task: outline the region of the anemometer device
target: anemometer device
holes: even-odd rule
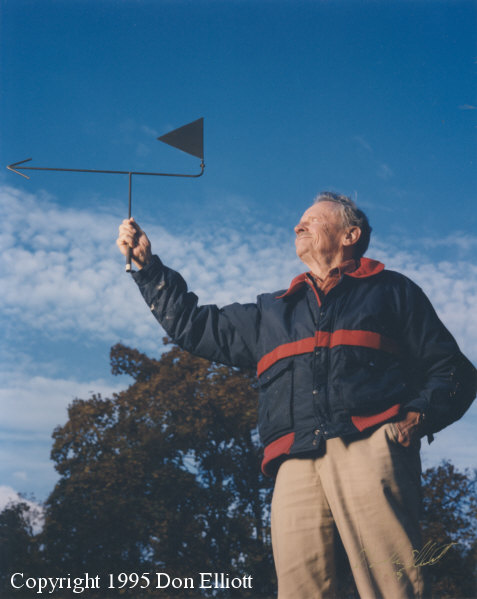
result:
[[[132,212],[132,176],[161,176],[195,178],[199,177],[203,174],[205,166],[204,161],[203,136],[203,127],[204,119],[201,118],[157,138],[160,141],[172,146],[201,159],[200,172],[196,174],[172,173],[147,172],[91,169],[40,167],[26,166],[22,166],[26,163],[31,161],[31,158],[8,165],[7,169],[16,173],[23,177],[30,179],[27,175],[19,171],[29,170],[46,171],[111,174],[128,175],[129,183],[128,218],[131,218]],[[131,258],[129,250],[126,259],[126,271],[131,271]]]

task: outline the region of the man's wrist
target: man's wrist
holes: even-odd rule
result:
[[[138,284],[143,284],[149,282],[150,278],[161,271],[163,267],[163,265],[160,259],[157,255],[152,255],[150,261],[141,269],[135,270],[131,273]]]
[[[133,258],[133,262],[140,271],[142,269],[150,263],[152,259],[152,254],[145,256],[143,260],[139,260],[138,258]]]

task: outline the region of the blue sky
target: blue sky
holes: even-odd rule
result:
[[[292,227],[320,189],[330,189],[351,195],[370,216],[375,235],[368,253],[420,283],[468,356],[477,363],[476,197],[477,183],[477,2],[460,1],[266,1],[0,0],[0,165],[33,157],[32,166],[185,172],[198,172],[200,161],[156,141],[157,136],[200,117],[205,117],[205,175],[197,180],[134,178],[133,211],[166,263],[180,270],[203,302],[251,301],[259,292],[282,288],[302,269],[294,254]],[[159,356],[162,335],[127,275],[114,243],[118,224],[127,214],[127,176],[32,172],[28,181],[1,167],[0,180],[2,266],[0,275],[3,292],[0,403],[0,490],[30,493],[44,500],[57,479],[49,458],[52,429],[66,420],[66,406],[75,397],[87,398],[92,391],[108,395],[125,387],[129,381],[109,375],[109,347],[119,341]],[[476,408],[460,422],[441,434],[423,454],[425,467],[449,456],[459,467],[474,467]]]

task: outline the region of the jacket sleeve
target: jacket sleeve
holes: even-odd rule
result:
[[[151,262],[145,267],[132,275],[152,313],[175,343],[184,349],[200,357],[237,367],[255,367],[257,362],[256,353],[256,341],[259,322],[259,311],[256,304],[234,304],[221,308],[214,305],[198,306],[198,297],[193,293],[188,291],[186,283],[180,274],[162,264],[158,257],[154,256]]]
[[[404,407],[408,410],[416,409],[425,415],[425,434],[431,435],[462,417],[471,404],[476,394],[476,370],[469,360],[463,355],[453,337],[440,320],[429,300],[419,287],[408,280],[401,308],[405,315],[400,319],[402,324],[402,342],[411,384],[411,401]]]

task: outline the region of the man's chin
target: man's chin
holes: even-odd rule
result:
[[[307,242],[308,238],[303,238],[299,239],[295,239],[295,244],[297,255],[300,251],[302,253],[305,251],[309,244],[305,242]]]
[[[306,261],[307,252],[303,249],[300,251],[297,247],[296,251],[296,255],[305,266],[309,266],[308,265]]]

